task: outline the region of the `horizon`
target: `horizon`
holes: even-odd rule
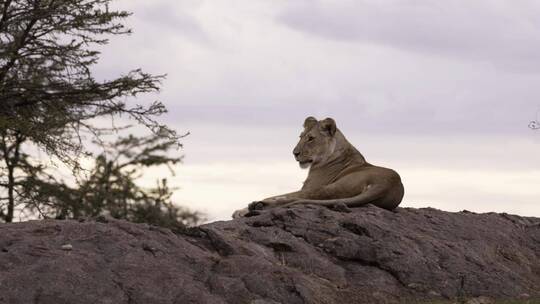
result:
[[[182,188],[173,195],[179,205],[207,213],[209,221],[228,219],[234,210],[245,207],[249,202],[299,189],[308,172],[299,168],[292,155],[304,119],[309,116],[334,118],[339,129],[370,163],[395,169],[401,176],[405,187],[405,196],[400,207],[432,207],[448,211],[505,212],[528,216],[540,216],[539,132],[528,128],[529,122],[537,118],[540,110],[540,57],[540,22],[535,18],[540,12],[540,4],[533,1],[520,2],[492,1],[437,3],[425,1],[329,1],[267,2],[260,0],[220,2],[120,0],[115,6],[134,13],[126,22],[135,32],[130,36],[113,38],[102,50],[101,60],[95,69],[97,78],[108,79],[135,68],[154,74],[167,74],[160,95],[138,98],[142,100],[160,99],[168,108],[169,114],[159,119],[180,133],[191,132],[183,141],[185,158],[169,184]],[[152,185],[162,174],[161,169],[149,170],[141,182]]]

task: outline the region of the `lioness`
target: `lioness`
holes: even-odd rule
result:
[[[309,168],[309,173],[301,190],[264,199],[264,200],[251,203],[248,207],[234,212],[233,219],[243,216],[253,210],[298,204],[315,204],[327,206],[331,206],[344,204],[349,207],[357,207],[370,203],[383,208],[391,210],[399,206],[404,194],[404,190],[399,174],[393,170],[369,164],[358,150],[351,145],[337,127],[332,117],[319,121],[313,117],[307,117],[304,123],[304,129],[300,136],[299,144],[294,148],[293,153],[301,168]]]

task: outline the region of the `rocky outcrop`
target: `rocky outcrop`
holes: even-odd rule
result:
[[[470,212],[451,213],[432,209],[399,208],[392,212],[370,206],[355,209],[339,208],[335,210],[314,206],[304,206],[266,211],[259,215],[232,221],[215,222],[175,234],[167,229],[109,219],[81,221],[61,221],[49,220],[0,225],[0,303],[52,303],[142,303],[249,303],[254,304],[289,303],[419,303],[437,300],[479,297],[497,298],[540,298],[540,219],[493,213],[477,214]]]

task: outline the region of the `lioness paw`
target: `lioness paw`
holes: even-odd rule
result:
[[[243,217],[251,211],[247,208],[243,208],[245,209],[236,210],[232,215],[233,220],[234,219],[238,218]]]
[[[248,205],[248,209],[249,211],[260,210],[264,209],[264,207],[268,204],[263,201],[254,201]]]

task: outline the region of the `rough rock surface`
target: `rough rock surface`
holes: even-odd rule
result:
[[[165,229],[115,220],[61,221],[50,220],[0,225],[0,303],[49,303],[53,304],[72,303],[168,303],[249,303],[253,304],[298,303],[419,303],[426,301],[485,296],[492,298],[540,298],[540,219],[493,213],[479,214],[468,212],[453,213],[430,209],[400,208],[393,212],[370,206],[364,208],[331,210],[323,207],[305,206],[265,211],[260,215],[238,220],[212,223],[177,234]]]

